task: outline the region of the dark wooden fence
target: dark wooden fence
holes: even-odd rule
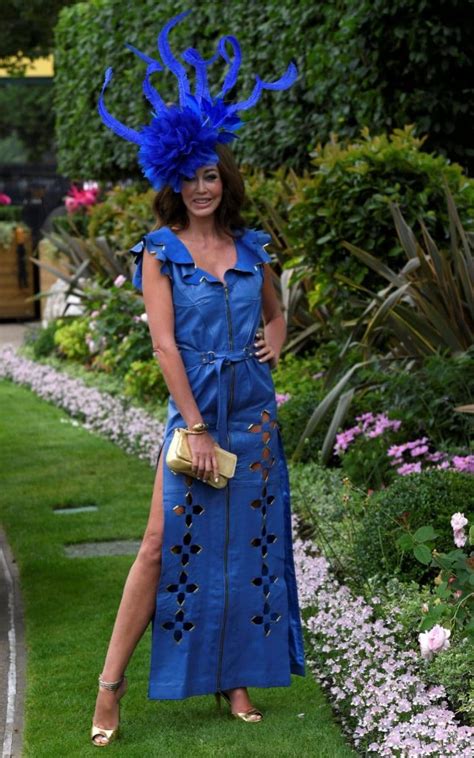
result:
[[[54,164],[28,164],[13,163],[9,164],[0,164],[0,193],[4,193],[12,199],[12,204],[21,210],[21,219],[25,225],[29,227],[31,234],[31,249],[34,255],[44,221],[52,211],[61,206],[70,185],[70,181],[64,177],[58,175]],[[40,305],[38,301],[34,301],[33,308],[31,303],[25,303],[23,308],[16,305],[12,310],[5,300],[8,289],[2,293],[3,309],[0,303],[0,320],[8,319],[27,320],[33,318],[40,319]],[[27,270],[32,279],[28,288],[28,294],[39,293],[39,270],[37,266],[33,266]],[[20,275],[22,271],[9,273],[9,278],[15,277],[21,286]],[[18,266],[22,266],[22,256],[15,253]],[[2,284],[0,280],[0,293],[2,290]],[[3,274],[4,279],[6,275],[6,269]],[[3,273],[0,269],[0,279]],[[17,292],[15,298],[19,297]]]

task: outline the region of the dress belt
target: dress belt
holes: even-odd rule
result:
[[[227,428],[226,419],[227,404],[229,385],[230,372],[223,369],[233,363],[248,359],[255,358],[255,348],[251,345],[249,345],[237,350],[213,351],[202,351],[182,345],[178,345],[179,350],[188,353],[194,354],[195,358],[194,363],[192,354],[187,358],[183,353],[183,357],[186,368],[192,368],[199,365],[213,364],[217,373],[218,404],[217,423],[218,442],[222,447],[226,448],[227,444],[226,435]]]

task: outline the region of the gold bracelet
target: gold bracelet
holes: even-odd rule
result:
[[[191,427],[186,428],[185,431],[186,434],[201,434],[207,431],[208,429],[208,424],[203,422],[200,422],[195,424]]]

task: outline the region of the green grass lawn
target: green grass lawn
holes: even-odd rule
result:
[[[66,422],[67,414],[37,398],[31,391],[1,380],[0,385],[0,465],[1,469],[0,515],[19,566],[26,613],[27,657],[26,727],[24,739],[24,755],[45,758],[95,755],[97,749],[88,742],[97,682],[122,589],[132,557],[65,558],[63,544],[92,540],[140,538],[146,523],[155,471],[146,463],[125,454],[115,445]],[[243,756],[293,756],[317,758],[342,758],[355,755],[344,742],[327,703],[308,670],[306,678],[294,677],[291,688],[250,689],[253,701],[266,713],[262,724],[246,724],[230,717],[226,711],[219,717],[212,695],[179,701],[148,701],[147,694],[150,636],[147,631],[128,668],[129,689],[122,702],[121,738],[106,750],[131,757]],[[66,504],[97,505],[99,511],[65,516],[55,515],[52,508]]]

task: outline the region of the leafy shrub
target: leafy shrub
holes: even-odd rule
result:
[[[19,222],[22,217],[22,213],[23,209],[22,206],[14,205],[0,205],[0,222],[12,222],[14,221]]]
[[[317,355],[304,357],[298,357],[292,353],[288,353],[281,357],[276,368],[272,374],[276,392],[283,393],[290,393],[290,395],[296,395],[305,390],[313,390],[323,375],[323,366],[321,358]]]
[[[298,464],[290,464],[289,469],[293,509],[299,518],[298,534],[302,538],[314,541],[318,549],[329,558],[333,568],[344,582],[353,583],[360,592],[362,582],[358,567],[353,560],[353,550],[349,549],[354,537],[355,526],[363,511],[363,493],[351,485],[348,479],[342,477],[340,471],[323,467],[316,463]]]
[[[154,215],[152,209],[152,204],[155,193],[152,189],[142,193],[137,185],[131,185],[126,187],[116,187],[109,191],[103,201],[90,208],[89,215],[88,232],[89,236],[94,237],[104,236],[120,250],[127,250],[139,241],[142,235],[152,227],[154,222]]]
[[[59,325],[57,320],[51,320],[46,327],[34,328],[30,328],[25,331],[24,343],[31,347],[34,358],[39,359],[54,354],[56,350],[55,335]]]
[[[451,644],[450,648],[442,653],[433,657],[426,665],[424,676],[431,684],[444,686],[451,706],[465,723],[474,724],[474,646],[470,639],[454,634],[450,640]],[[411,643],[415,650],[418,646],[418,634],[420,630],[420,615],[424,614],[430,602],[434,599],[428,586],[420,587],[416,581],[404,582],[395,577],[385,580],[379,579],[371,583],[368,602],[374,603],[372,592],[377,594],[379,602],[375,604],[377,615],[395,620],[402,628],[400,637],[405,647]]]
[[[382,435],[374,438],[359,437],[341,457],[341,468],[345,475],[349,477],[354,484],[364,488],[378,489],[385,486],[397,475],[387,455],[387,450],[390,446],[401,439],[400,431],[396,432],[390,430]]]
[[[288,219],[287,231],[295,260],[300,260],[305,270],[313,274],[315,288],[310,303],[326,302],[345,293],[346,288],[333,277],[338,274],[373,290],[380,289],[381,278],[343,250],[341,243],[345,240],[372,253],[376,258],[398,268],[405,263],[405,255],[397,238],[388,202],[398,203],[406,221],[411,227],[421,215],[433,238],[442,242],[448,236],[449,224],[443,184],[448,183],[460,214],[468,229],[472,228],[474,211],[474,183],[467,178],[459,166],[450,164],[444,157],[428,154],[421,150],[423,140],[415,137],[411,127],[395,131],[390,135],[371,136],[365,128],[361,137],[349,144],[333,141],[318,148],[313,161],[316,170],[309,176],[301,178],[296,191],[287,198],[288,208],[284,212]],[[347,301],[344,309],[347,317]]]
[[[146,321],[142,319],[144,307],[142,299],[138,297],[130,282],[118,287],[103,288],[96,283],[92,283],[87,289],[88,302],[87,309],[89,316],[90,349],[93,369],[115,371],[124,376],[134,361],[149,359],[151,351],[149,331]]]
[[[124,394],[135,398],[145,403],[155,403],[158,401],[163,402],[168,398],[169,392],[161,370],[156,360],[152,359],[147,361],[133,361],[124,377]]]
[[[442,684],[445,688],[451,705],[456,712],[460,714],[462,719],[471,725],[474,725],[474,646],[468,638],[454,642],[449,650],[440,655],[434,656],[427,668],[427,676],[435,684]]]
[[[363,314],[359,327],[363,325],[365,329],[360,341],[366,350],[382,339],[391,355],[418,358],[441,351],[456,354],[469,349],[474,343],[474,245],[460,222],[457,210],[450,193],[446,191],[450,231],[448,240],[443,239],[440,246],[429,234],[424,223],[420,220],[422,238],[416,237],[396,205],[390,205],[398,237],[404,250],[406,260],[403,268],[396,273],[373,255],[347,242],[342,243],[359,261],[366,265],[382,280],[388,281],[388,285],[375,298],[373,293],[368,293],[368,303],[362,304]],[[356,290],[360,289],[358,283],[345,281]]]
[[[360,371],[360,378],[364,384],[371,386],[369,391],[355,396],[345,423],[351,426],[356,415],[367,412],[390,412],[402,421],[402,431],[406,440],[426,435],[435,446],[468,448],[472,439],[473,421],[469,414],[457,413],[454,408],[474,402],[474,386],[472,380],[474,369],[474,347],[464,353],[454,356],[439,354],[427,357],[422,363],[408,367],[405,362],[392,365],[388,370],[365,368]]]
[[[452,514],[458,511],[466,514],[474,509],[474,477],[468,474],[439,470],[432,470],[397,478],[389,487],[370,496],[368,500],[365,514],[357,531],[354,548],[355,559],[363,574],[368,577],[378,574],[390,576],[397,572],[407,579],[423,580],[427,574],[411,554],[401,552],[396,543],[397,538],[404,532],[404,525],[409,527],[412,532],[428,523],[432,524],[438,537],[436,541],[436,548],[439,552],[452,550],[453,539],[450,521]]]
[[[292,455],[302,431],[315,408],[322,398],[322,391],[321,387],[302,389],[289,400],[278,408],[278,420],[281,430],[285,450],[288,456]],[[305,447],[300,458],[301,462],[315,461],[318,457],[319,451],[323,442],[325,430],[320,428],[312,437]]]
[[[89,330],[89,320],[85,317],[74,317],[70,320],[60,319],[57,320],[58,327],[54,334],[54,342],[57,347],[59,352],[69,359],[79,361],[86,361],[89,357],[89,350],[85,340]]]

